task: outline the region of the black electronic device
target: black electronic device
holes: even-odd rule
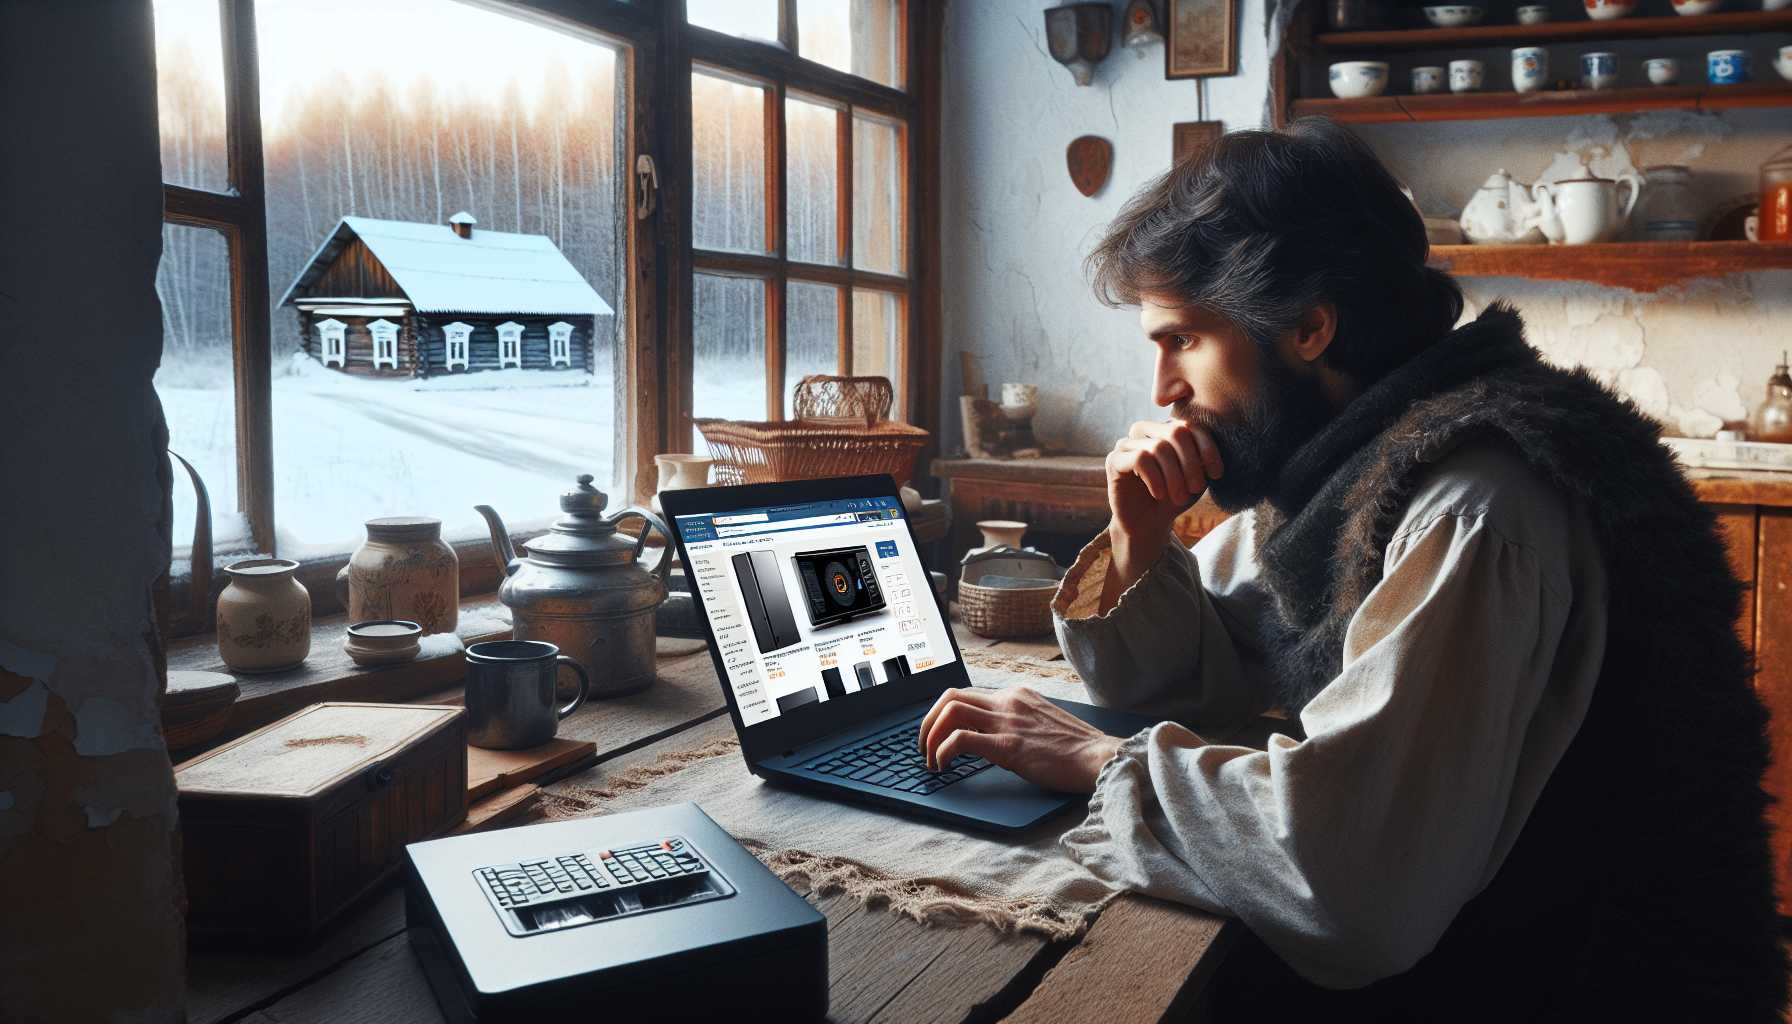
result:
[[[830,700],[836,700],[846,697],[842,675],[837,667],[830,667],[822,670],[823,683]]]
[[[816,625],[862,614],[860,645],[845,635],[827,646],[837,658],[860,657],[866,649],[901,652],[883,660],[883,681],[864,687],[875,666],[854,667],[859,690],[839,700],[827,671],[842,675],[840,665],[804,671],[822,673],[829,699],[816,700],[818,686],[803,686],[800,707],[787,696],[771,700],[764,666],[723,648],[745,632],[724,607],[708,608],[704,593],[695,593],[716,671],[748,767],[767,781],[961,825],[994,830],[1023,830],[1081,804],[1082,797],[1043,788],[1000,766],[966,755],[931,771],[917,749],[919,722],[944,691],[974,685],[952,635],[945,605],[931,589],[893,478],[882,475],[669,491],[660,494],[684,565],[712,566],[751,543],[763,550],[797,550],[795,560],[802,596],[824,612]],[[1112,736],[1129,736],[1155,723],[1153,718],[1050,697],[1062,709]],[[778,657],[779,667],[790,670],[799,655]],[[762,533],[739,532],[744,522],[759,523]],[[839,569],[846,585],[842,593],[829,566]],[[725,537],[715,528],[727,516]],[[854,572],[865,590],[854,591]],[[806,544],[804,530],[818,531]]]
[[[903,655],[883,660],[886,682],[895,682],[910,675],[911,673],[907,657]]]
[[[853,669],[857,680],[858,690],[863,691],[869,689],[876,684],[870,663],[866,660],[854,664]]]
[[[793,709],[818,702],[820,697],[812,686],[778,697],[776,702],[781,713],[787,713]]]
[[[762,549],[735,554],[731,560],[760,652],[766,653],[793,645],[801,639],[787,597],[777,558],[771,551]]]
[[[812,626],[818,628],[834,625],[865,614],[883,609],[886,605],[867,546],[857,546],[797,553],[794,557],[798,577],[802,583]]]
[[[827,1011],[826,920],[692,803],[683,804],[600,817],[525,826],[413,844],[406,848],[406,921],[414,947],[445,1016],[455,1022],[585,1019],[597,1008],[657,1019],[719,1018],[750,1006],[753,1014],[782,1019],[820,1019]]]

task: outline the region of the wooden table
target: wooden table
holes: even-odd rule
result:
[[[1033,936],[1002,936],[985,927],[926,927],[845,897],[804,893],[829,918],[830,1019],[837,1021],[1101,1020],[1113,1022],[1154,1021],[1198,1007],[1202,987],[1237,933],[1236,923],[1143,897],[1125,896],[1108,907],[1079,942],[1054,944]],[[396,881],[385,885],[302,952],[196,951],[189,960],[189,1011],[193,1024],[220,1022],[434,1022],[442,1019],[405,933],[401,892]],[[661,681],[642,695],[590,704],[562,723],[561,734],[597,743],[598,771],[613,772],[733,732],[702,642],[661,641]],[[961,632],[961,645],[1046,661],[1059,658],[1055,645],[988,641]]]

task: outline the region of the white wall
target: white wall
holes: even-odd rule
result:
[[[1082,273],[1082,258],[1131,193],[1170,165],[1172,123],[1198,120],[1196,82],[1165,80],[1162,45],[1148,47],[1142,59],[1118,47],[1096,68],[1092,86],[1082,87],[1046,51],[1042,10],[1057,3],[1038,0],[955,0],[947,6],[942,114],[944,403],[942,451],[959,447],[959,351],[978,354],[987,382],[1034,381],[1042,389],[1036,429],[1049,442],[1081,451],[1104,452],[1132,421],[1150,414],[1151,347],[1138,332],[1136,311],[1106,309],[1095,301]],[[1268,79],[1262,0],[1240,0],[1238,75],[1207,80],[1207,117],[1231,128],[1260,125]],[[1064,155],[1069,142],[1083,134],[1098,134],[1114,143],[1113,174],[1103,190],[1085,199],[1070,182]]]
[[[1103,452],[1132,420],[1156,414],[1149,397],[1150,348],[1137,331],[1136,312],[1106,310],[1093,299],[1080,264],[1104,225],[1138,187],[1168,166],[1172,122],[1197,119],[1195,82],[1164,80],[1161,46],[1141,59],[1117,50],[1098,66],[1093,86],[1082,88],[1044,50],[1042,0],[959,0],[948,5],[943,122],[944,450],[958,448],[959,351],[976,353],[987,381],[1023,380],[1042,386],[1038,431],[1048,442],[1084,452]],[[1480,278],[1462,282],[1474,310],[1503,295],[1525,312],[1531,340],[1554,360],[1591,367],[1677,431],[1707,436],[1723,420],[1741,419],[1758,400],[1779,349],[1792,347],[1792,272],[1776,271],[1692,282],[1652,294],[1567,282]],[[1501,165],[1525,181],[1567,176],[1579,155],[1601,174],[1662,162],[1691,165],[1701,205],[1753,190],[1756,169],[1769,152],[1792,140],[1792,120],[1783,109],[1706,114],[1679,113],[1366,127],[1360,130],[1431,214],[1454,216],[1488,174]],[[1228,129],[1261,125],[1268,78],[1263,0],[1241,0],[1239,75],[1208,81],[1208,118],[1222,120]],[[1081,133],[1107,136],[1116,147],[1112,179],[1093,199],[1078,194],[1065,171],[1064,147]],[[1626,68],[1641,58],[1626,52]]]

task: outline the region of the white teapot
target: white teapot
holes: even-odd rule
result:
[[[1538,209],[1530,195],[1528,186],[1516,181],[1502,168],[1489,177],[1465,207],[1458,222],[1470,242],[1477,244],[1495,244],[1542,243],[1543,237],[1536,228]]]
[[[1640,195],[1642,181],[1634,172],[1622,171],[1615,180],[1596,177],[1583,166],[1581,176],[1552,183],[1539,182],[1531,189],[1539,211],[1538,225],[1551,244],[1583,244],[1607,241],[1617,236],[1624,227]],[[1620,209],[1618,190],[1620,184],[1629,185],[1629,192]]]

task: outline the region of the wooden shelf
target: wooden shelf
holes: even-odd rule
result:
[[[1390,29],[1318,33],[1314,38],[1319,47],[1330,50],[1383,50],[1445,49],[1505,45],[1544,45],[1554,42],[1585,42],[1619,39],[1753,34],[1761,32],[1792,32],[1792,9],[1777,11],[1750,11],[1689,16],[1635,17],[1605,21],[1581,20],[1548,22],[1536,25],[1486,24],[1471,27]],[[1770,60],[1760,70],[1772,72]]]
[[[1551,280],[1573,280],[1651,292],[1686,279],[1773,269],[1792,269],[1792,243],[1759,243],[1743,241],[1698,242],[1622,242],[1573,246],[1531,245],[1443,245],[1431,247],[1429,263],[1457,276],[1490,277],[1499,276]]]
[[[1640,112],[1652,110],[1715,110],[1754,107],[1792,106],[1792,82],[1769,82],[1727,86],[1693,85],[1595,90],[1544,91],[1529,93],[1503,92],[1445,93],[1421,95],[1387,95],[1358,99],[1315,98],[1294,100],[1293,115],[1323,114],[1342,123],[1390,123],[1474,120]]]

